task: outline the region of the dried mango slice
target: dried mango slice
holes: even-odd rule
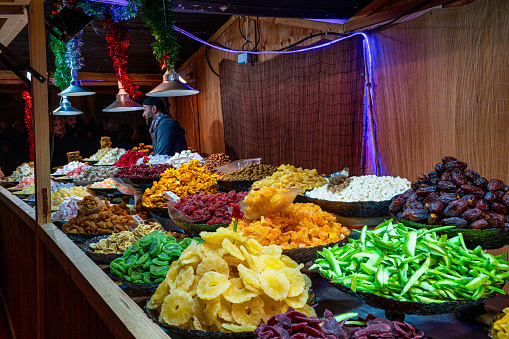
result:
[[[178,326],[185,323],[192,318],[194,302],[193,299],[187,292],[176,290],[166,297],[161,307],[160,317],[169,325]]]
[[[215,272],[206,272],[198,283],[197,292],[198,297],[202,299],[209,300],[214,299],[218,297],[222,294],[229,288],[230,284],[229,280],[222,274]]]
[[[261,273],[259,278],[260,284],[264,292],[269,296],[275,300],[279,301],[287,298],[290,288],[290,283],[284,274],[272,269],[267,269]]]
[[[223,297],[228,301],[232,303],[242,303],[247,301],[258,295],[249,290],[245,287],[241,278],[234,278],[229,280],[231,284],[227,291],[223,293]]]
[[[222,258],[214,256],[209,257],[205,258],[198,264],[196,271],[196,275],[203,275],[207,272],[213,271],[225,275],[228,279],[230,274],[230,269],[228,263]]]
[[[263,307],[263,302],[260,297],[256,297],[246,302],[237,304],[232,304],[232,315],[236,322],[240,324],[245,325],[258,326],[265,317],[265,313]]]

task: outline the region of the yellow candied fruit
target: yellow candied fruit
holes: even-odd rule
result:
[[[348,229],[337,222],[336,217],[332,214],[324,211],[317,205],[310,203],[305,204],[291,204],[288,208],[283,211],[265,216],[258,219],[252,220],[243,219],[238,222],[237,231],[247,238],[257,240],[262,246],[268,246],[273,244],[278,245],[285,249],[313,247],[338,242],[346,238],[350,233]],[[232,222],[230,229],[234,226]]]
[[[251,190],[243,201],[245,204],[245,213],[246,217],[251,219],[256,218],[261,215],[265,215],[278,212],[282,210],[290,203],[289,199],[293,200],[294,196],[291,194],[284,194],[290,191],[285,188],[281,189],[277,189],[273,187],[265,187],[258,190]]]
[[[166,208],[166,201],[164,193],[169,190],[180,197],[184,197],[190,195],[202,193],[208,193],[212,194],[217,193],[217,180],[221,177],[215,174],[210,174],[206,167],[199,164],[198,160],[193,160],[188,163],[182,165],[178,168],[174,168],[168,169],[161,175],[161,179],[150,188],[146,190],[143,196],[143,206],[150,208]]]
[[[300,188],[300,194],[303,194],[306,190],[325,185],[328,183],[326,179],[319,175],[316,169],[311,170],[307,169],[297,168],[292,165],[281,165],[276,172],[275,172],[270,176],[256,182],[251,186],[254,188],[271,187],[280,189],[284,188],[288,189],[293,188]]]

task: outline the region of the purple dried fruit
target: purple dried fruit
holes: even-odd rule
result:
[[[438,187],[439,189],[444,192],[454,192],[457,188],[455,184],[449,181],[441,180],[440,182],[439,180]]]
[[[441,192],[440,195],[439,201],[440,201],[445,205],[447,205],[459,199],[457,195],[453,193],[447,193]]]
[[[509,214],[508,213],[508,208],[503,203],[497,202],[495,202],[491,204],[490,209],[495,212],[498,213],[505,215]]]
[[[489,226],[489,222],[484,219],[479,219],[471,224],[470,227],[472,229],[479,229],[483,230],[488,228]]]
[[[486,200],[486,202],[491,203],[496,202],[502,200],[502,198],[504,194],[500,191],[490,191],[484,196],[484,200]]]
[[[445,165],[447,169],[458,169],[462,171],[466,169],[467,168],[467,164],[465,162],[459,161],[450,161],[452,162],[447,162]]]
[[[483,212],[487,212],[489,210],[489,206],[487,202],[485,200],[481,199],[476,202],[476,208],[482,211]]]
[[[436,202],[432,202],[429,204],[428,211],[429,213],[433,213],[439,215],[441,214],[444,209],[444,204],[440,201],[434,201]]]
[[[389,206],[389,212],[393,214],[395,214],[400,211],[403,207],[406,201],[406,199],[401,195],[396,195],[392,200]]]
[[[474,209],[469,209],[462,213],[460,217],[466,220],[470,223],[472,223],[480,218],[481,216],[482,211],[476,208],[472,208]]]
[[[442,180],[449,181],[451,180],[451,175],[450,171],[447,171],[443,172],[440,179]]]
[[[486,187],[487,190],[490,191],[502,191],[504,187],[504,185],[503,181],[497,179],[493,179],[489,181]]]
[[[460,169],[454,168],[456,169],[451,170],[451,180],[455,185],[459,186],[463,185],[467,183],[467,180]]]
[[[445,156],[442,158],[442,162],[444,165],[448,163],[448,162],[457,161],[457,159],[451,156]]]
[[[473,181],[473,185],[477,186],[478,187],[483,188],[487,186],[488,182],[486,178],[482,177],[481,177],[479,178],[478,178]]]
[[[458,200],[453,202],[448,205],[444,211],[443,215],[446,217],[456,217],[463,213],[468,207],[469,203],[467,199],[460,199]]]
[[[468,225],[468,222],[464,219],[457,217],[451,217],[449,218],[444,219],[441,221],[441,225],[448,226],[455,226],[460,228],[464,228],[465,227]]]
[[[437,163],[434,168],[434,170],[438,175],[442,174],[445,170],[446,169],[444,164],[440,163]]]
[[[480,174],[475,171],[474,171],[470,169],[466,169],[468,170],[464,170],[463,173],[468,180],[473,181],[479,178],[480,176]]]

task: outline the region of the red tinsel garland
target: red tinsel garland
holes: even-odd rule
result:
[[[127,22],[114,22],[109,18],[103,18],[103,24],[106,29],[106,39],[110,57],[113,61],[113,65],[116,72],[116,77],[121,83],[125,91],[134,99],[140,98],[143,94],[139,90],[132,79],[127,74],[127,51],[130,43],[129,36],[129,31]]]
[[[32,162],[34,160],[33,127],[33,118],[32,103],[32,99],[31,95],[28,91],[24,91],[22,94],[22,98],[24,99],[25,103],[25,111],[24,120],[28,134],[29,150],[29,157]]]

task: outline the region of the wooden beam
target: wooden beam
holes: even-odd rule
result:
[[[392,0],[375,0],[362,9],[352,17],[348,20],[355,20],[368,16],[372,14],[383,6],[390,2]]]
[[[47,82],[43,83],[33,79],[31,83],[31,92],[33,100],[34,149],[35,173],[36,213],[36,219],[38,223],[46,223],[51,221],[51,213],[49,205],[49,201],[51,192],[50,187],[50,157],[49,132],[50,128],[48,106],[48,91]],[[29,44],[30,66],[47,78],[46,42],[45,37],[44,14],[44,7],[43,0],[32,0],[29,6],[29,13],[28,17],[29,23]]]
[[[270,20],[277,24],[281,24],[289,26],[293,26],[311,29],[316,30],[323,32],[333,32],[342,33],[344,32],[344,28],[342,24],[338,24],[323,22],[307,20],[303,19],[287,18],[269,18],[263,17],[265,18],[258,18],[263,21],[267,21]]]
[[[7,17],[7,21],[4,23],[0,29],[0,42],[6,46],[8,46],[20,32],[25,26],[28,22],[27,12],[24,8],[24,14],[20,15],[12,16]],[[0,5],[0,9],[2,8]]]
[[[232,16],[229,20],[214,33],[207,41],[210,42],[214,41],[220,37],[238,18],[238,16]],[[180,71],[184,70],[196,59],[205,52],[206,45],[203,45],[181,66],[179,67],[178,71]]]
[[[453,1],[439,0],[434,0],[426,3],[426,0],[415,0],[407,3],[405,2],[398,6],[393,7],[388,10],[380,12],[367,16],[359,18],[352,18],[345,23],[344,26],[345,32],[352,32],[366,27],[380,24],[394,19],[406,13],[410,14]]]
[[[7,6],[3,5],[5,6],[0,6],[0,17],[7,17],[17,15],[25,15],[24,6],[15,6],[11,5]]]

